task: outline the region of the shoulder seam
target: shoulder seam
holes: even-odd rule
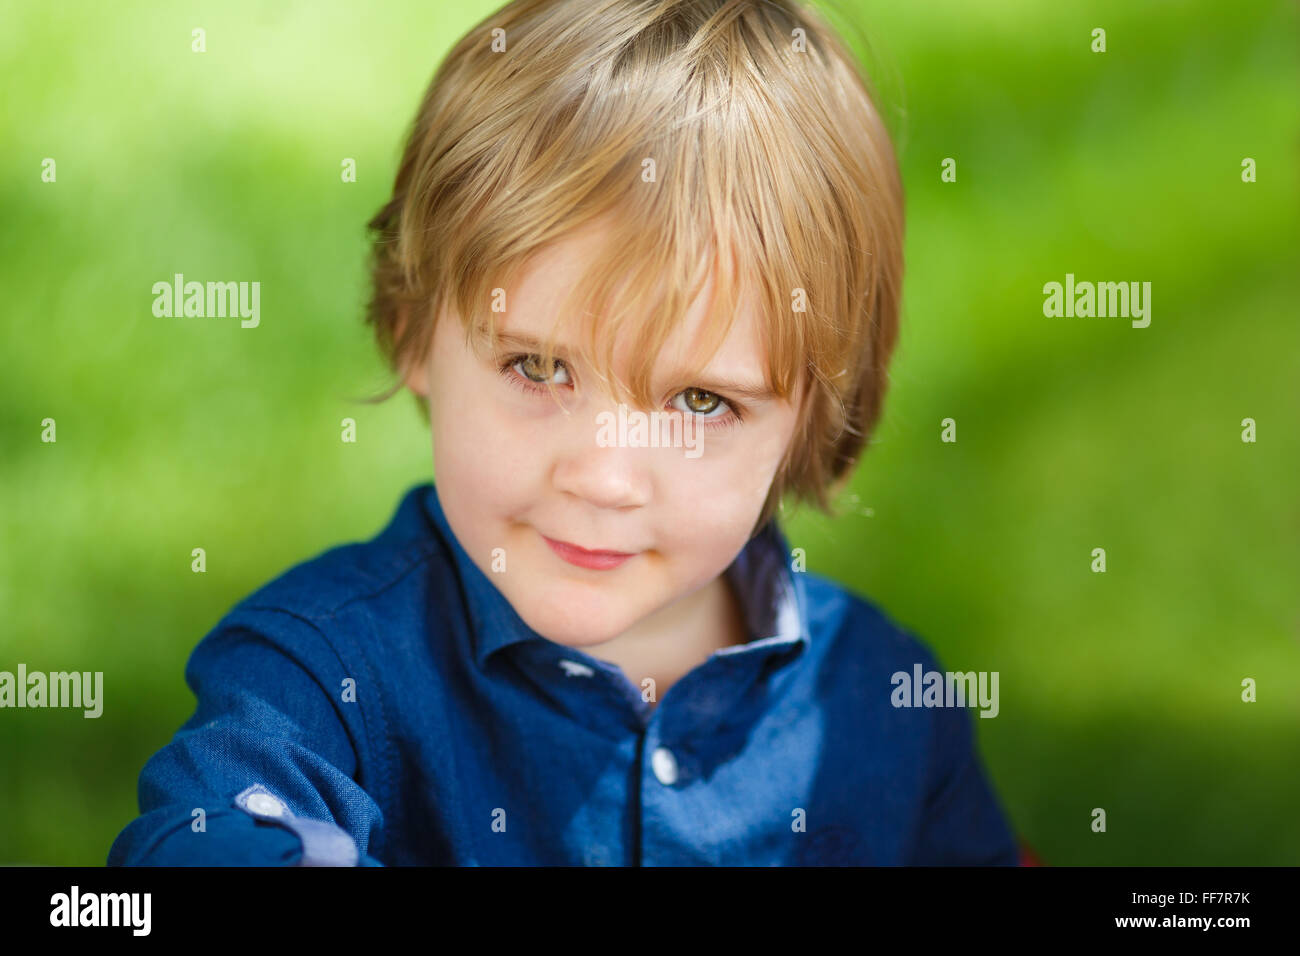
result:
[[[370,599],[392,587],[418,565],[424,563],[438,548],[437,542],[417,541],[411,543],[390,561],[391,572],[380,583],[360,593],[350,594],[335,605],[313,611],[294,611],[289,608],[290,601],[278,599],[277,588],[273,585],[261,589],[235,606],[232,611],[243,609],[256,610],[283,610],[312,623],[333,617],[350,604]],[[293,569],[289,573],[307,566],[308,562]],[[355,543],[356,547],[364,547],[366,543]]]

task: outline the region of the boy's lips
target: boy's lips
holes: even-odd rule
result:
[[[583,568],[598,570],[608,570],[619,566],[629,558],[635,556],[635,553],[588,549],[566,542],[558,541],[542,535],[545,541],[558,556],[570,563]]]

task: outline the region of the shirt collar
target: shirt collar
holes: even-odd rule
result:
[[[799,577],[790,570],[788,541],[774,519],[748,541],[726,571],[741,604],[749,637],[748,643],[723,648],[714,653],[723,656],[771,652],[787,648],[805,649],[809,642],[805,596]],[[501,592],[466,553],[448,523],[433,483],[429,483],[423,496],[424,507],[452,554],[467,601],[472,631],[470,637],[477,662],[481,668],[492,654],[507,646],[526,641],[547,640],[528,627]]]

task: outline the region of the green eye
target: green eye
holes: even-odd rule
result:
[[[714,411],[722,401],[719,395],[692,387],[684,390],[682,394],[685,403],[689,410],[697,414],[706,415]]]
[[[728,411],[738,415],[721,395],[695,387],[688,387],[674,396],[672,406],[696,418],[710,422],[727,418]]]
[[[557,360],[548,368],[542,363],[542,357],[534,354],[525,356],[514,363],[524,377],[538,384],[544,384],[558,372],[562,372],[565,376],[562,380],[554,382],[554,384],[568,384],[568,372],[562,363]]]

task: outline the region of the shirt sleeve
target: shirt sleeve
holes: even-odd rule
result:
[[[110,849],[108,865],[212,866],[382,865],[370,848],[382,832],[382,813],[377,802],[357,780],[359,761],[354,741],[366,739],[359,704],[344,698],[345,677],[349,676],[330,643],[311,623],[288,612],[266,609],[229,616],[194,649],[184,674],[197,699],[197,709],[169,743],[147,761],[139,780],[140,815],[120,833]]]
[[[915,847],[913,865],[975,866],[1016,865],[1018,861],[1018,844],[988,780],[975,746],[971,713],[963,707],[938,707],[929,712],[935,716],[935,735],[927,798]]]

